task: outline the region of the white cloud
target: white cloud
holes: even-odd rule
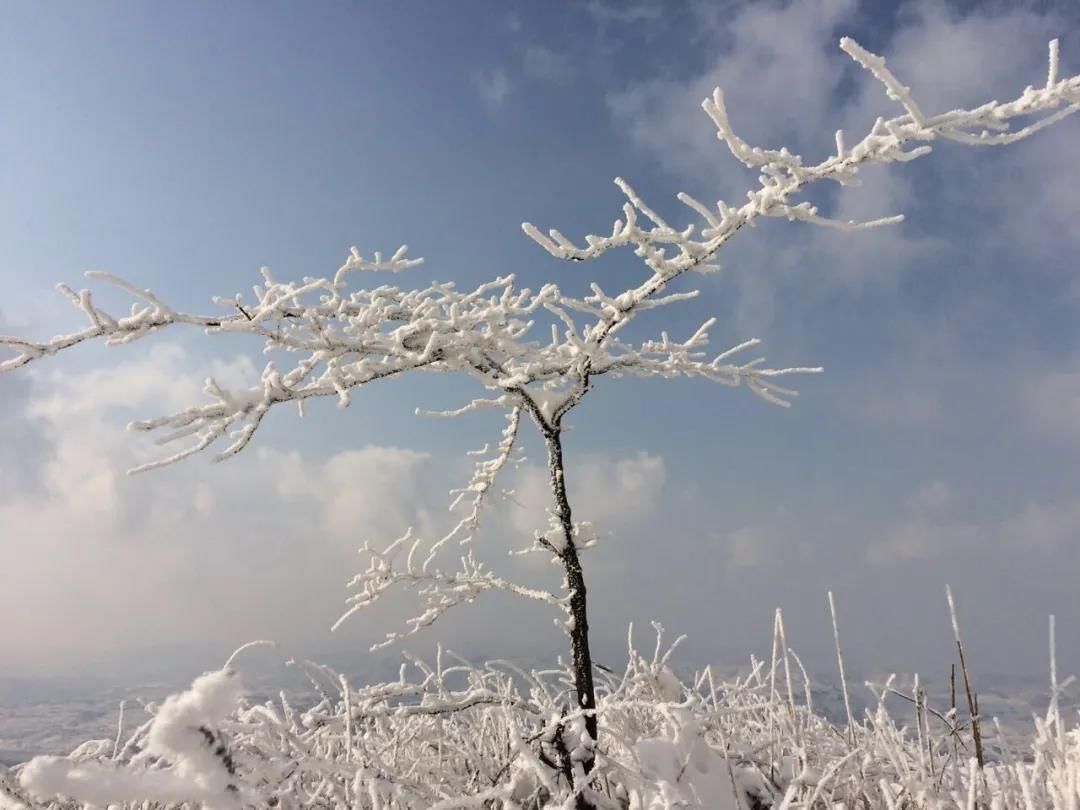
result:
[[[568,55],[541,45],[533,44],[525,47],[521,57],[521,74],[512,78],[506,67],[498,66],[491,70],[476,72],[473,76],[473,84],[483,103],[493,112],[501,108],[515,91],[522,78],[545,82],[560,83],[565,81],[573,75],[573,67]]]
[[[890,67],[911,90],[926,113],[938,113],[991,100],[1017,97],[1026,86],[1046,81],[1046,42],[1067,28],[1053,11],[1041,14],[1022,7],[1001,7],[960,14],[940,3],[922,2],[909,6],[887,50]],[[983,239],[989,246],[999,242],[1030,252],[1076,240],[1070,223],[1080,214],[1080,192],[1070,167],[1075,165],[1075,147],[1080,122],[1068,121],[1023,143],[1002,150],[991,159],[975,150],[943,146],[935,148],[949,152],[948,159],[935,158],[943,197],[934,203],[939,207],[955,207],[984,226]],[[863,132],[877,116],[892,107],[879,84],[869,76],[862,76],[859,95],[844,110],[844,129]],[[1039,194],[1037,207],[1017,198],[1017,187]],[[920,201],[909,200],[909,210]]]
[[[429,453],[392,447],[377,447],[340,451],[322,463],[310,463],[297,452],[282,453],[266,449],[261,454],[261,462],[270,464],[277,472],[274,479],[278,494],[287,502],[302,502],[318,506],[321,529],[336,536],[352,538],[356,547],[365,539],[378,541],[392,533],[397,533],[414,521],[416,506],[422,503],[420,467],[430,460]]]
[[[136,408],[151,405],[162,413],[179,410],[203,399],[200,376],[179,372],[188,365],[188,355],[182,347],[176,344],[163,343],[155,345],[140,359],[72,375],[61,371],[53,370],[40,377],[49,393],[35,398],[33,413],[54,421],[77,418],[88,414],[99,413],[109,408]],[[249,358],[239,357],[231,361],[214,360],[210,363],[207,374],[225,387],[247,387],[258,383],[259,373]]]
[[[660,18],[662,11],[661,5],[657,3],[640,2],[626,3],[609,3],[598,0],[591,0],[580,7],[600,26],[611,24],[629,25],[654,21]]]
[[[1029,243],[1043,249],[1060,248],[1063,243],[1080,246],[1080,231],[1075,227],[1080,218],[1080,184],[1071,168],[1076,164],[1076,145],[1080,136],[1080,125],[1074,120],[1066,126],[1045,134],[1034,146],[1025,151],[1026,160],[1011,171],[1033,180],[1032,186],[1038,189],[1041,198],[1038,205],[1014,205],[1013,212]],[[1076,266],[1071,263],[1067,263],[1071,270]],[[1001,179],[1006,182],[1007,177],[1002,174]]]
[[[988,98],[1019,94],[1025,86],[1045,78],[1046,42],[1061,31],[1061,22],[1052,14],[1038,14],[1022,7],[983,9],[961,14],[942,3],[924,1],[910,5],[888,47],[890,65],[905,84],[909,85],[926,113],[933,114],[985,102]],[[878,83],[867,80],[865,85],[872,98],[878,98],[878,106],[885,104],[884,92]]]
[[[743,6],[729,17],[724,37],[733,43],[729,48],[716,47],[720,55],[699,75],[678,79],[659,79],[629,87],[609,95],[609,106],[617,122],[626,126],[635,144],[654,153],[668,169],[683,176],[698,177],[719,167],[735,187],[728,189],[730,200],[740,196],[746,173],[715,138],[715,130],[700,109],[701,101],[710,96],[714,87],[723,87],[733,124],[748,141],[764,146],[777,146],[807,132],[821,132],[828,97],[842,76],[842,63],[832,56],[833,32],[854,6],[853,0],[828,0],[822,3],[758,4]]]
[[[652,153],[665,167],[696,187],[708,183],[707,197],[739,201],[755,179],[730,156],[699,108],[715,86],[723,87],[734,128],[751,144],[774,148],[784,145],[814,161],[830,153],[834,130],[844,128],[850,142],[867,133],[876,116],[898,111],[876,80],[860,71],[835,45],[858,10],[854,0],[833,0],[823,3],[750,3],[711,18],[714,59],[703,71],[685,77],[655,79],[626,87],[608,96],[612,116],[637,146]],[[907,166],[867,170],[858,189],[820,189],[822,210],[841,219],[861,220],[897,213],[918,216],[920,206],[932,205],[983,231],[979,242],[969,245],[913,225],[894,226],[860,234],[841,233],[814,227],[786,228],[782,239],[759,240],[742,264],[769,267],[769,272],[739,275],[745,318],[768,318],[777,285],[788,278],[811,278],[814,286],[860,287],[867,283],[891,287],[905,270],[916,267],[950,269],[946,245],[957,251],[994,250],[994,243],[1028,252],[1049,251],[1079,237],[1069,224],[1080,214],[1080,187],[1071,171],[1080,119],[1004,151],[991,162],[976,150],[944,145],[948,158],[931,157],[939,177],[931,201],[913,187],[914,174]],[[936,111],[1012,95],[1045,75],[1045,41],[1062,27],[1053,14],[1040,15],[1024,9],[953,14],[937,2],[906,6],[897,30],[885,49],[890,64],[927,110]],[[1017,198],[1018,186],[1040,197],[1037,207]],[[839,94],[849,78],[855,78],[856,91]]]
[[[122,472],[132,464],[133,436],[125,431],[117,409],[190,405],[200,375],[181,347],[161,345],[144,357],[100,371],[56,373],[38,377],[35,386],[37,420],[50,446],[38,489],[9,494],[0,504],[0,554],[9,573],[0,589],[0,644],[7,667],[32,669],[157,643],[236,643],[258,636],[288,641],[324,641],[346,598],[346,581],[363,565],[355,550],[367,539],[378,545],[398,535],[409,523],[425,526],[433,503],[444,508],[445,487],[431,487],[426,453],[389,447],[366,447],[315,459],[258,445],[222,465],[207,465],[204,458],[129,479]],[[387,622],[401,621],[393,604],[372,612],[378,631],[359,621],[345,632],[361,646],[381,636]],[[223,371],[246,364],[217,364]]]
[[[554,82],[561,82],[570,78],[573,74],[573,66],[567,54],[558,52],[540,45],[528,45],[524,51],[522,67],[527,76],[536,79]]]
[[[728,568],[737,570],[762,567],[779,562],[781,540],[773,529],[762,527],[744,527],[729,533],[725,539],[725,549]]]
[[[871,533],[872,540],[866,549],[866,560],[877,566],[907,561],[926,560],[958,553],[973,552],[972,559],[1003,553],[1028,555],[1031,551],[1042,555],[1059,557],[1080,548],[1080,497],[1067,497],[1049,502],[1030,501],[1017,510],[995,520],[966,519],[956,514],[951,488],[939,479],[923,485],[908,500],[907,515],[895,525]]]
[[[898,524],[876,534],[866,549],[866,560],[873,564],[880,565],[917,560],[923,560],[972,549],[981,538],[986,538],[991,534],[972,522],[957,519],[946,513],[953,497],[946,482],[935,480],[922,485],[908,500],[908,516]]]
[[[935,391],[910,387],[899,390],[886,392],[877,391],[867,397],[861,408],[862,416],[872,423],[885,426],[913,429],[923,429],[940,425],[942,421],[942,410],[939,396]]]
[[[974,548],[980,535],[978,527],[973,524],[964,522],[950,523],[938,523],[917,518],[893,527],[867,548],[866,561],[875,564],[884,564],[927,559]]]
[[[52,453],[43,468],[48,487],[53,492],[64,493],[66,507],[90,515],[114,515],[122,509],[117,493],[118,482],[138,458],[145,460],[162,452],[150,442],[125,433],[118,427],[121,418],[154,416],[179,410],[205,400],[199,374],[192,373],[187,353],[180,345],[164,343],[155,345],[141,358],[105,368],[75,373],[54,370],[38,377],[38,392],[26,409],[27,416],[36,419],[52,443]],[[260,378],[249,358],[241,357],[231,361],[212,360],[207,373],[226,387],[248,387]]]
[[[477,73],[474,77],[474,84],[483,102],[492,110],[500,108],[512,92],[512,85],[506,70],[501,67],[497,67],[489,73]]]
[[[1074,440],[1080,439],[1080,371],[1060,371],[1047,373],[1030,382],[1022,392],[1022,402],[1029,421],[1038,430],[1054,438]]]
[[[689,191],[737,205],[757,183],[754,173],[743,167],[717,138],[714,128],[700,107],[716,86],[722,88],[735,131],[752,145],[770,148],[785,146],[815,162],[834,150],[833,132],[845,121],[845,104],[835,102],[843,81],[857,70],[835,45],[856,8],[855,0],[830,0],[819,3],[746,4],[726,14],[705,46],[719,55],[700,73],[686,77],[658,79],[627,87],[608,95],[610,113],[636,146],[651,153],[666,169],[690,184]],[[738,286],[737,325],[757,332],[774,320],[778,287],[786,283],[805,290],[812,284],[818,296],[837,287],[859,289],[867,284],[893,286],[901,269],[938,248],[935,241],[904,226],[891,226],[857,234],[777,221],[739,239],[737,264],[731,271]],[[905,170],[884,167],[866,171],[858,188],[817,188],[811,194],[826,214],[845,220],[862,221],[909,211],[916,198]]]
[[[628,527],[650,515],[657,507],[667,476],[666,467],[662,458],[641,453],[629,458],[612,459],[596,455],[588,455],[576,460],[573,467],[566,474],[575,521],[592,521],[601,534],[611,529]],[[546,511],[550,504],[547,470],[536,466],[530,466],[520,470],[514,483],[516,505],[512,505],[509,514],[511,525],[526,538],[531,538],[533,531],[546,527]]]
[[[912,511],[917,513],[938,512],[947,507],[953,498],[950,488],[945,482],[938,480],[925,485],[915,492],[910,501],[910,507]]]
[[[36,376],[31,401],[51,453],[40,461],[42,484],[38,491],[14,492],[0,503],[0,556],[16,575],[0,587],[0,615],[19,618],[0,627],[0,649],[5,649],[5,670],[69,666],[81,656],[115,654],[160,643],[229,645],[260,637],[306,646],[352,644],[358,651],[400,625],[416,604],[408,593],[392,598],[357,617],[332,638],[328,628],[343,610],[347,581],[366,563],[356,552],[363,543],[384,544],[412,524],[425,539],[438,537],[450,527],[447,490],[467,479],[469,463],[433,464],[429,453],[396,447],[361,447],[319,458],[266,445],[266,438],[224,464],[212,465],[202,458],[131,478],[122,473],[146,452],[122,425],[134,410],[139,417],[198,402],[199,363],[178,346],[164,345],[104,371],[66,372]],[[574,458],[569,480],[578,520],[592,520],[600,531],[630,532],[656,512],[668,477],[663,458],[642,454],[612,458],[596,455]],[[475,552],[509,575],[535,579],[556,576],[553,568],[504,557],[506,551],[526,545],[534,530],[543,526],[548,499],[546,470],[528,466],[518,475],[518,501],[486,512]],[[468,638],[485,649],[514,640],[493,633],[482,608],[442,626],[439,637],[449,644]],[[248,373],[243,363],[218,365]]]
[[[1080,498],[1067,498],[1051,503],[1029,503],[1018,513],[1003,523],[1002,530],[1005,546],[1020,552],[1034,551],[1044,554],[1057,554],[1066,550],[1076,550],[1080,541]]]

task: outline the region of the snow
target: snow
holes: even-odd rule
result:
[[[559,740],[576,780],[583,780],[582,764],[595,749],[597,783],[624,808],[736,810],[809,806],[815,796],[830,808],[861,806],[864,795],[874,808],[907,798],[915,808],[1017,807],[1026,810],[1067,810],[1080,798],[1080,727],[1066,722],[1060,705],[1052,705],[1026,734],[983,729],[991,758],[983,772],[953,740],[953,726],[932,713],[916,736],[906,715],[891,716],[887,690],[874,687],[883,700],[854,727],[843,725],[845,699],[833,698],[836,725],[774,689],[786,670],[782,657],[765,666],[752,659],[749,669],[721,680],[711,669],[681,679],[661,636],[650,658],[630,649],[623,673],[597,672],[601,738],[595,743],[585,731],[583,710],[569,711],[561,696],[567,670],[525,671],[497,662],[477,669],[443,652],[432,665],[414,659],[395,681],[354,686],[326,666],[304,665],[320,685],[307,709],[298,709],[282,695],[280,703],[247,703],[231,669],[209,673],[158,706],[152,721],[115,747],[112,740],[90,741],[68,756],[40,756],[8,776],[0,768],[0,810],[37,810],[48,796],[70,796],[97,806],[136,807],[135,797],[148,799],[154,809],[186,801],[210,808],[254,806],[390,808],[475,807],[504,800],[507,807],[573,807],[573,796],[560,765]],[[970,732],[959,726],[962,746],[970,746]],[[235,773],[230,773],[219,749],[228,751]]]
[[[114,747],[110,740],[104,745],[82,745],[67,757],[51,756],[36,757],[24,766],[19,773],[19,785],[33,796],[78,796],[81,800],[102,806],[125,800],[148,799],[160,802],[179,802],[197,799],[215,808],[238,806],[239,792],[235,784],[225,739],[218,730],[219,725],[236,711],[242,690],[238,678],[230,669],[199,676],[187,691],[168,697],[157,711],[149,726],[145,754],[172,763],[169,769],[151,770],[121,766],[112,760]]]

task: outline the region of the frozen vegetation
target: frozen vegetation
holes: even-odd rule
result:
[[[145,807],[150,806],[424,808],[506,807],[533,808],[571,806],[584,735],[582,711],[572,709],[573,672],[567,668],[525,671],[503,660],[476,667],[443,652],[430,665],[413,659],[402,665],[398,680],[358,686],[331,668],[305,661],[293,663],[309,677],[311,700],[299,707],[287,693],[262,701],[245,700],[233,666],[203,675],[187,690],[154,707],[150,720],[128,725],[122,715],[114,735],[82,744],[67,757],[44,756],[0,777],[1,808]],[[981,767],[960,668],[953,696],[937,706],[916,679],[901,686],[893,680],[861,687],[875,697],[857,717],[851,708],[855,697],[842,688],[836,721],[825,719],[798,657],[788,649],[778,612],[771,660],[753,660],[739,677],[719,678],[710,667],[684,680],[674,675],[677,642],[666,648],[659,627],[653,651],[643,656],[630,648],[624,672],[598,671],[599,738],[589,797],[598,808],[694,807],[739,810],[768,807],[875,808],[1073,808],[1080,797],[1080,729],[1063,714],[1060,701],[1069,683],[1053,683],[1047,711],[1008,726],[979,715]],[[32,796],[78,796],[79,800],[34,800]]]
[[[554,257],[577,263],[626,247],[645,265],[642,277],[617,294],[591,284],[591,294],[574,298],[554,284],[520,290],[511,274],[462,293],[452,285],[349,287],[357,273],[405,271],[417,263],[401,248],[388,258],[355,250],[333,276],[284,283],[266,271],[252,298],[217,299],[221,314],[201,315],[176,311],[148,290],[106,273],[90,274],[134,296],[130,315],[110,315],[87,290],[60,289],[88,319],[84,329],[45,341],[0,337],[14,355],[0,364],[7,372],[92,339],[122,345],[177,325],[261,337],[269,355],[260,386],[232,391],[209,379],[209,402],[131,425],[180,448],[138,469],[152,469],[215,447],[220,461],[247,448],[272,407],[332,396],[346,407],[359,387],[422,370],[455,373],[475,381],[487,394],[443,416],[493,409],[506,415],[499,442],[478,452],[473,478],[456,494],[461,520],[441,539],[404,535],[385,547],[365,546],[368,567],[355,577],[345,619],[397,588],[416,592],[420,608],[404,629],[387,634],[387,645],[432,625],[448,611],[494,590],[549,604],[566,633],[570,654],[566,665],[529,673],[499,660],[475,669],[444,653],[431,665],[415,662],[389,683],[355,684],[326,667],[302,663],[318,696],[312,705],[294,706],[286,695],[269,702],[247,703],[233,660],[151,709],[151,717],[133,730],[122,722],[114,738],[85,742],[67,757],[39,756],[3,777],[0,808],[76,807],[629,808],[1076,808],[1080,799],[1080,732],[1062,715],[1057,674],[1051,674],[1051,705],[1029,733],[1019,737],[980,715],[953,616],[960,662],[952,705],[932,705],[919,685],[879,685],[877,706],[861,717],[847,707],[841,724],[815,713],[808,679],[788,645],[778,613],[772,655],[736,680],[721,680],[709,670],[681,681],[659,635],[655,654],[630,653],[621,674],[595,666],[591,658],[584,556],[599,538],[590,525],[574,521],[565,481],[564,420],[604,376],[693,377],[747,389],[773,405],[788,406],[794,394],[780,380],[820,368],[767,368],[761,359],[743,359],[756,340],[708,353],[712,319],[681,340],[668,333],[637,342],[627,327],[643,313],[693,298],[697,292],[671,290],[677,278],[715,270],[714,257],[738,232],[767,216],[849,230],[889,225],[900,217],[858,223],[834,220],[797,196],[818,180],[854,186],[863,167],[920,159],[939,141],[1001,146],[1022,139],[1080,109],[1080,77],[1060,77],[1057,42],[1052,43],[1046,80],[1011,100],[928,116],[882,59],[846,38],[840,48],[878,80],[901,110],[857,140],[836,132],[835,152],[815,165],[788,151],[753,147],[734,133],[720,89],[702,104],[720,139],[738,160],[759,172],[759,183],[741,204],[710,204],[679,194],[698,223],[673,227],[620,178],[626,203],[607,235],[587,235],[581,244],[525,223],[524,232]],[[544,440],[550,477],[550,519],[520,551],[542,555],[563,574],[560,588],[546,590],[511,582],[486,566],[468,545],[503,469],[518,462],[519,433],[530,423]],[[910,699],[902,715],[886,703],[899,694]]]

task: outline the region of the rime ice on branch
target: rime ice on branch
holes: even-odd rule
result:
[[[1057,41],[1051,43],[1047,81],[1014,99],[928,117],[882,59],[845,38],[840,47],[884,86],[887,96],[904,109],[897,117],[877,120],[869,133],[851,145],[838,131],[835,154],[810,166],[789,150],[752,147],[734,133],[720,89],[702,104],[722,140],[737,159],[760,172],[759,184],[740,206],[721,201],[712,207],[683,193],[678,196],[700,222],[679,227],[667,223],[622,178],[615,181],[627,199],[608,236],[587,235],[582,248],[554,229],[546,235],[527,222],[523,231],[556,258],[583,262],[617,248],[631,248],[645,265],[644,279],[613,295],[592,284],[592,294],[576,298],[547,283],[538,290],[518,289],[511,274],[461,293],[449,282],[414,290],[386,285],[352,291],[347,284],[353,271],[401,271],[418,264],[401,248],[389,258],[365,259],[356,249],[332,277],[282,283],[266,272],[252,299],[217,299],[225,314],[206,316],[177,312],[148,291],[106,273],[88,274],[127,290],[136,300],[129,316],[112,316],[94,303],[89,291],[59,287],[90,321],[82,331],[40,342],[10,337],[0,339],[16,356],[0,363],[5,372],[91,339],[102,338],[110,345],[128,343],[175,324],[195,325],[211,333],[240,333],[262,337],[268,353],[289,352],[300,358],[285,371],[267,362],[259,387],[230,392],[210,378],[205,385],[211,402],[131,425],[136,430],[161,431],[160,444],[178,443],[181,449],[136,470],[163,466],[223,443],[214,458],[225,459],[247,446],[272,406],[330,396],[347,406],[355,388],[389,377],[417,371],[457,372],[473,378],[489,395],[440,415],[455,416],[490,407],[508,412],[510,422],[494,452],[483,451],[470,483],[455,493],[468,511],[449,534],[427,546],[407,534],[381,552],[369,546],[370,566],[352,582],[361,591],[351,599],[350,614],[396,586],[418,589],[425,608],[409,625],[409,634],[430,624],[450,608],[489,590],[506,590],[555,605],[564,612],[573,652],[574,686],[589,745],[580,750],[581,777],[574,784],[580,804],[592,765],[597,733],[584,575],[578,553],[595,538],[587,525],[574,522],[567,493],[562,445],[563,417],[584,399],[597,376],[689,376],[746,388],[771,403],[787,407],[795,393],[778,382],[787,375],[819,372],[819,367],[766,368],[762,358],[738,360],[759,341],[747,340],[714,354],[708,351],[712,318],[682,341],[662,331],[658,339],[635,343],[623,337],[623,329],[641,313],[695,297],[696,292],[666,294],[667,285],[685,273],[715,271],[714,256],[740,230],[767,216],[844,229],[870,228],[898,222],[899,216],[859,223],[832,219],[798,196],[808,185],[824,179],[850,187],[864,166],[910,161],[929,153],[931,141],[941,139],[976,145],[1007,145],[1080,110],[1080,77],[1060,78]],[[552,501],[550,526],[535,536],[535,547],[565,569],[565,593],[558,596],[505,582],[467,554],[458,572],[448,573],[432,564],[452,539],[468,542],[501,470],[513,463],[522,415],[530,419],[544,439],[548,454]],[[550,337],[535,335],[540,316],[550,321]]]

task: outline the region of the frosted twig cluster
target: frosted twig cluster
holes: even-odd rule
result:
[[[431,546],[425,563],[429,564],[442,546],[454,538],[459,538],[462,545],[472,540],[472,535],[463,533],[476,531],[479,527],[481,510],[493,489],[499,473],[509,464],[519,465],[525,459],[514,456],[521,422],[522,408],[514,406],[507,415],[508,423],[496,448],[490,458],[485,458],[490,451],[487,445],[479,450],[470,451],[469,455],[482,457],[476,462],[473,476],[466,487],[452,491],[451,495],[456,496],[450,506],[451,512],[462,502],[467,501],[469,510],[446,536]],[[498,407],[502,400],[486,401],[478,400],[488,407]],[[460,411],[442,412],[437,415],[460,415]],[[513,494],[504,491],[504,495]]]
[[[488,591],[503,591],[560,607],[561,601],[548,592],[511,583],[491,573],[474,556],[471,550],[460,559],[461,567],[459,571],[445,572],[432,566],[433,556],[429,554],[422,562],[418,560],[422,538],[415,537],[410,530],[382,550],[367,545],[361,550],[369,556],[368,568],[354,577],[348,586],[360,592],[348,597],[349,608],[333,626],[338,627],[354,613],[376,601],[387,590],[402,586],[415,588],[425,609],[419,615],[408,620],[410,635],[432,624],[449,609],[459,604],[472,602],[481,594]],[[401,638],[402,634],[390,632],[383,641],[372,649],[385,646]]]
[[[364,263],[355,256],[331,279],[304,279],[301,283],[278,282],[264,269],[265,286],[255,288],[255,301],[247,304],[241,296],[222,302],[234,312],[216,317],[175,312],[150,293],[107,274],[94,272],[88,275],[117,284],[143,299],[128,317],[113,317],[95,304],[89,291],[70,294],[92,322],[86,330],[39,343],[12,337],[0,337],[0,342],[19,353],[0,364],[0,371],[7,371],[87,340],[103,336],[109,345],[134,341],[170,325],[187,324],[205,327],[209,333],[247,333],[265,339],[265,353],[294,353],[303,356],[287,371],[279,371],[273,359],[265,365],[260,386],[240,391],[229,391],[210,378],[205,389],[213,401],[154,419],[131,423],[132,430],[163,431],[161,445],[190,440],[180,451],[135,469],[141,471],[172,463],[225,441],[215,460],[227,458],[247,446],[269,410],[276,405],[330,395],[347,407],[355,388],[383,378],[419,370],[464,372],[500,396],[493,400],[479,400],[440,415],[460,415],[485,407],[523,408],[543,419],[552,406],[542,405],[534,386],[556,390],[584,362],[595,368],[593,373],[690,374],[735,384],[748,380],[757,392],[771,391],[770,377],[799,370],[759,370],[760,361],[739,365],[726,362],[733,352],[725,352],[708,364],[688,357],[685,350],[706,345],[707,335],[701,330],[690,344],[649,345],[640,351],[620,343],[590,338],[590,329],[580,330],[569,312],[604,317],[597,298],[576,299],[561,293],[555,284],[544,285],[538,292],[516,289],[514,276],[501,277],[462,294],[450,282],[410,291],[389,285],[349,292],[345,286],[344,269],[382,269],[408,264],[404,261]],[[526,340],[538,313],[552,312],[566,327],[561,335],[554,326],[550,344]]]

